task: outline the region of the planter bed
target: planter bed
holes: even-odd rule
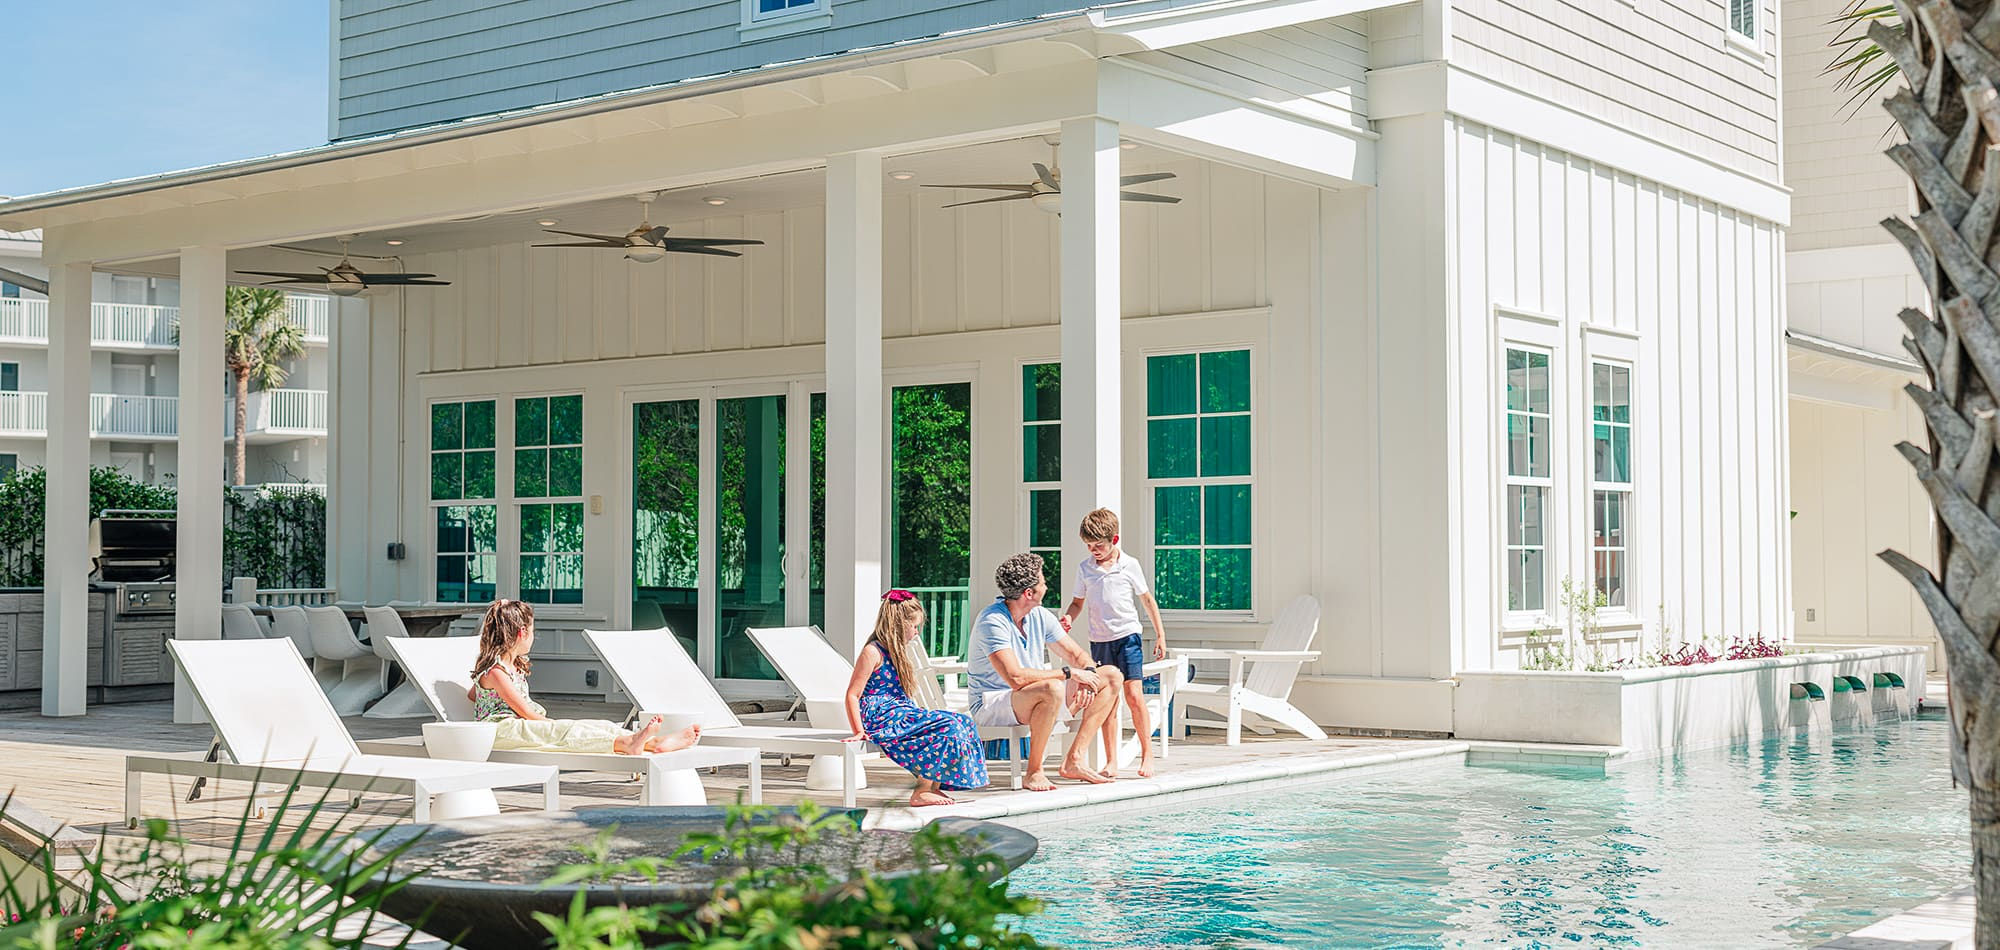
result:
[[[1480,671],[1458,673],[1453,698],[1454,734],[1460,739],[1621,746],[1634,758],[1704,748],[1871,715],[1910,714],[1922,700],[1928,649],[1918,646],[1896,646],[1795,654],[1781,657],[1724,661],[1710,664],[1602,672]]]

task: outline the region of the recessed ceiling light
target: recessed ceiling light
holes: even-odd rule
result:
[[[1128,150],[1136,149],[1138,147],[1138,143],[1130,141],[1121,142],[1121,149]]]
[[[703,199],[706,204],[713,206],[721,206],[726,204],[731,199],[721,196],[711,196]]]
[[[900,181],[907,181],[912,179],[916,176],[914,172],[906,170],[896,170],[888,173],[890,178]]]
[[[404,240],[398,239],[390,239],[384,242],[390,246],[400,246],[404,244]]]
[[[542,227],[551,227],[559,223],[558,219],[552,218],[545,218],[537,220],[537,224]]]

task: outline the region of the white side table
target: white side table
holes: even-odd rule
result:
[[[489,722],[429,722],[422,725],[425,748],[430,758],[485,762],[491,754],[496,735],[496,725]],[[435,796],[431,811],[432,820],[436,820],[493,815],[500,813],[497,802],[492,790],[477,790],[441,793]]]

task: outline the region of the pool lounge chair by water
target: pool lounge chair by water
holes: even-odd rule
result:
[[[647,805],[707,805],[706,792],[694,769],[747,765],[749,803],[762,804],[761,758],[756,748],[704,744],[673,752],[633,755],[515,750],[493,750],[487,760],[553,766],[562,771],[625,772],[641,775],[641,801]],[[394,659],[408,673],[410,683],[438,720],[448,722],[468,722],[476,720],[469,694],[472,683],[471,670],[477,660],[479,641],[476,637],[391,638],[388,643]],[[395,755],[423,755],[422,737],[359,742],[364,751]]]
[[[851,733],[845,728],[831,730],[794,726],[744,726],[670,630],[664,629],[633,631],[584,630],[585,638],[638,711],[653,713],[676,712],[700,715],[703,745],[754,747],[766,754],[840,757],[842,806],[853,807],[858,789],[865,786],[864,760],[881,756],[874,744],[844,741]]]
[[[126,755],[125,764],[125,820],[133,828],[140,818],[140,775],[153,774],[333,789],[351,792],[357,801],[362,793],[408,796],[413,799],[412,820],[429,821],[432,797],[441,793],[542,785],[545,811],[559,810],[558,770],[550,766],[423,759],[364,754],[356,746],[289,639],[258,640],[171,641],[167,644],[215,729],[219,748],[213,761],[199,753]]]

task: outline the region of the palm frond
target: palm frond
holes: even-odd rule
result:
[[[1898,66],[1866,33],[1874,22],[1883,22],[1892,27],[1900,25],[1900,20],[1893,5],[1862,0],[1855,0],[1854,4],[1828,22],[1841,28],[1827,46],[1835,56],[1821,72],[1839,77],[1835,88],[1849,92],[1845,107],[1851,119],[1864,105],[1877,99],[1886,87],[1901,75]]]

